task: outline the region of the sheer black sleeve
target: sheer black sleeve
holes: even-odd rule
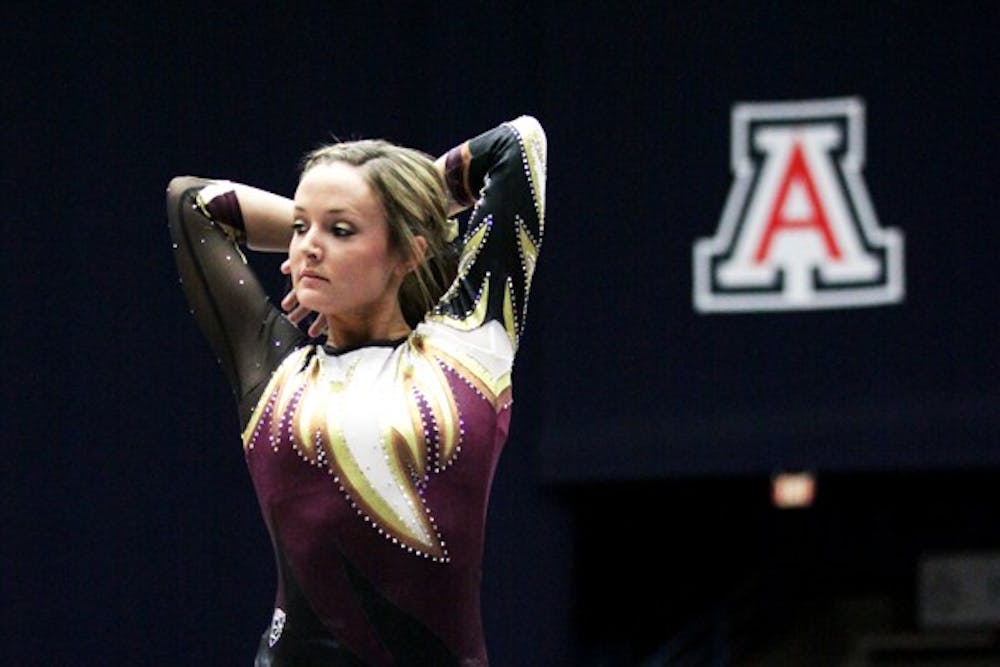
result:
[[[502,323],[514,349],[523,331],[531,282],[544,230],[546,159],[546,136],[535,118],[521,116],[454,148],[446,156],[445,179],[452,198],[458,203],[475,204],[463,236],[457,277],[427,319],[470,331],[492,319]]]
[[[273,368],[290,349],[306,340],[306,336],[274,307],[244,257],[237,242],[243,236],[235,194],[222,192],[220,201],[236,211],[236,220],[215,219],[212,208],[199,194],[208,185],[219,191],[218,182],[191,177],[180,177],[172,180],[167,190],[167,218],[180,279],[191,309],[202,331],[215,351],[232,387],[239,406],[240,424],[244,425]]]

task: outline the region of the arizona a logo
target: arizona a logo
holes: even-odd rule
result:
[[[864,110],[862,100],[851,98],[799,102],[738,104],[733,109],[731,161],[734,179],[715,237],[699,239],[694,246],[694,305],[700,312],[814,309],[879,305],[903,300],[903,236],[898,230],[880,227],[868,197],[861,171],[864,161]]]

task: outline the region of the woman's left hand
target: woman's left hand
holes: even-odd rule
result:
[[[291,289],[283,298],[280,303],[281,307],[285,312],[288,319],[292,322],[298,325],[314,312],[299,304],[294,289]],[[319,336],[325,333],[327,328],[325,316],[319,313],[316,318],[310,325],[308,329],[308,335],[314,338]],[[286,275],[290,275],[291,271],[290,261],[286,259],[281,265],[280,271]]]

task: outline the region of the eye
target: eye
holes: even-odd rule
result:
[[[303,234],[307,230],[307,225],[304,221],[300,219],[295,219],[291,226],[294,234],[299,235]]]
[[[335,222],[331,228],[331,233],[336,237],[345,237],[353,235],[355,231],[354,227],[348,223],[342,222]]]

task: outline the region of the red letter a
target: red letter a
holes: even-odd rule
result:
[[[831,231],[825,212],[818,195],[811,175],[806,165],[800,144],[797,140],[793,145],[791,157],[775,198],[761,242],[754,257],[756,263],[762,263],[766,258],[775,235],[780,231],[788,229],[797,229],[814,228],[820,233],[830,256],[835,259],[840,259],[841,254]],[[808,218],[786,218],[785,207],[792,184],[798,184],[807,197],[811,212]]]

